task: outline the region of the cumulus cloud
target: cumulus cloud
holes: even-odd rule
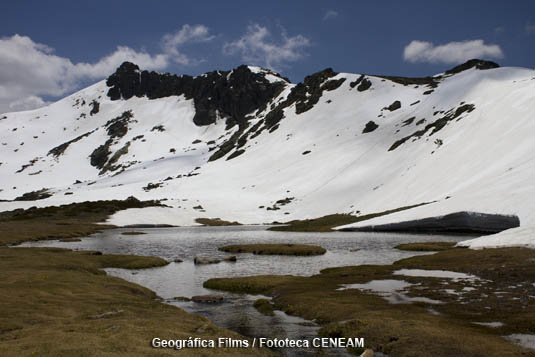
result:
[[[29,110],[37,108],[42,107],[50,103],[50,102],[45,101],[41,98],[33,95],[17,100],[8,104],[9,111],[18,111]]]
[[[165,53],[172,55],[172,60],[177,63],[184,65],[188,65],[195,61],[179,51],[179,47],[189,42],[208,42],[214,39],[216,36],[211,35],[208,28],[203,25],[197,25],[191,26],[186,24],[178,31],[174,33],[164,35],[162,39],[162,47]]]
[[[111,74],[123,61],[130,61],[138,64],[141,68],[151,70],[161,70],[167,68],[171,61],[184,65],[193,64],[197,62],[179,51],[180,47],[189,42],[204,42],[209,41],[213,38],[206,27],[202,25],[184,25],[180,30],[173,34],[167,34],[162,37],[162,53],[152,54],[145,51],[138,51],[126,46],[119,46],[111,53],[92,63],[82,62],[74,63],[68,58],[56,55],[53,49],[47,45],[35,42],[27,36],[15,35],[10,37],[0,38],[0,113],[20,110],[33,109],[48,104],[42,98],[43,96],[54,97],[60,96],[78,89],[81,83],[86,80],[95,80],[104,78]]]
[[[325,21],[336,18],[338,16],[338,12],[333,10],[328,10],[325,14],[323,18],[323,21]]]
[[[310,39],[301,35],[289,36],[283,28],[281,32],[281,41],[277,42],[273,40],[270,31],[265,27],[255,24],[248,26],[245,34],[237,40],[229,43],[225,43],[223,47],[223,53],[226,55],[234,55],[239,54],[243,60],[249,64],[261,65],[275,70],[279,70],[290,62],[294,62],[301,59],[306,56],[305,49],[311,45]]]
[[[414,40],[404,48],[403,58],[407,61],[415,63],[419,62],[457,64],[473,58],[502,58],[505,56],[499,45],[485,44],[483,40],[475,40],[459,42],[452,42],[442,45],[435,46],[432,42]]]
[[[535,24],[527,23],[525,26],[525,32],[529,35],[535,35]]]

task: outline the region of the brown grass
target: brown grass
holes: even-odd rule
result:
[[[406,206],[381,212],[372,213],[359,216],[355,216],[348,214],[334,214],[312,219],[290,221],[286,223],[286,225],[270,227],[269,230],[278,231],[310,232],[327,232],[332,231],[334,227],[364,221],[377,217],[417,207],[429,203],[421,203],[416,205]]]
[[[441,251],[455,248],[456,242],[417,242],[415,243],[410,243],[402,244],[395,246],[395,249],[403,250],[408,251],[418,251],[422,252],[433,251]]]
[[[195,219],[195,222],[207,226],[224,226],[241,225],[241,223],[234,221],[235,222],[227,221],[223,220],[219,218],[199,218]]]
[[[434,254],[406,259],[389,266],[369,265],[325,269],[320,274],[310,277],[270,276],[212,279],[204,283],[207,287],[238,292],[259,293],[273,296],[274,308],[318,322],[323,326],[320,332],[324,336],[364,337],[367,347],[394,356],[534,356],[533,352],[507,342],[502,336],[514,333],[532,333],[535,329],[535,306],[528,296],[535,296],[535,287],[531,284],[535,279],[534,250],[510,248],[476,251],[465,249],[452,249]],[[424,303],[402,304],[392,304],[375,294],[355,289],[336,290],[342,284],[362,283],[377,279],[392,279],[405,280],[416,284],[407,292],[411,296],[421,296],[439,300],[444,304],[430,306],[441,315],[429,314],[429,305]],[[475,275],[491,281],[481,286],[474,285],[475,290],[467,293],[465,300],[459,301],[457,297],[444,291],[449,288],[459,291],[472,283],[455,282],[445,279],[409,277],[393,275],[393,271],[404,268],[410,268],[459,271]],[[476,325],[471,322],[486,322],[501,321],[506,325],[497,329]],[[495,294],[501,291],[507,294]]]
[[[146,234],[145,232],[133,231],[124,231],[126,232],[122,232],[121,235],[142,235]]]
[[[79,237],[112,227],[95,224],[117,209],[140,204],[136,202],[105,201],[29,210],[19,210],[0,213],[0,356],[158,356],[179,354],[185,356],[250,356],[273,355],[269,351],[253,349],[187,349],[179,352],[172,349],[153,349],[150,345],[151,338],[174,339],[200,338],[213,339],[224,337],[244,338],[234,333],[216,326],[203,317],[187,313],[181,309],[159,302],[155,293],[138,285],[106,275],[102,268],[109,267],[136,269],[162,266],[168,263],[161,258],[118,255],[103,255],[98,252],[82,251],[78,252],[57,248],[9,248],[3,245],[35,240]]]

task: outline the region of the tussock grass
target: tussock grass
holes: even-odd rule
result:
[[[223,279],[211,279],[205,283],[205,287],[247,293],[259,293],[272,296],[273,308],[317,322],[322,325],[321,335],[331,337],[364,337],[367,347],[394,356],[449,356],[532,356],[533,352],[510,343],[502,337],[514,333],[532,333],[535,329],[535,306],[528,296],[535,296],[535,265],[529,263],[534,259],[533,250],[518,248],[475,250],[466,249],[450,249],[431,255],[420,256],[401,260],[391,265],[368,265],[324,269],[321,273],[310,277],[271,276],[246,277]],[[440,300],[443,304],[431,305],[420,302],[409,304],[392,304],[376,294],[356,289],[337,290],[341,284],[363,283],[382,279],[392,279],[405,280],[414,284],[406,293],[410,296],[417,296]],[[413,277],[394,275],[393,272],[400,269],[450,270],[475,275],[489,282],[480,285],[471,283],[446,279]],[[505,323],[503,327],[493,328],[472,324],[479,321],[486,322],[499,321]],[[476,289],[465,293],[462,300],[444,289],[462,291],[465,286]],[[434,315],[429,312],[430,306],[441,315]],[[495,294],[506,290],[507,294]]]
[[[136,200],[130,202],[104,201],[26,210],[18,210],[0,213],[0,356],[111,356],[175,356],[178,352],[173,349],[152,349],[149,342],[155,337],[166,339],[185,339],[191,338],[215,339],[222,337],[244,338],[234,333],[216,326],[203,317],[187,313],[179,308],[159,302],[155,293],[139,285],[106,275],[102,268],[109,267],[136,269],[162,266],[168,263],[161,258],[120,255],[107,255],[94,251],[74,251],[58,248],[9,248],[4,245],[32,240],[81,237],[112,226],[96,225],[116,210],[145,204]],[[184,356],[253,356],[272,355],[270,351],[254,349],[186,349],[179,353]]]
[[[146,232],[134,231],[124,231],[126,232],[122,232],[121,235],[142,235],[146,234]]]

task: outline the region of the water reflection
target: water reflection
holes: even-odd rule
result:
[[[310,276],[327,267],[367,264],[389,264],[397,260],[424,253],[400,251],[392,248],[401,243],[435,241],[458,241],[466,239],[460,236],[418,235],[383,233],[352,232],[302,233],[272,232],[261,226],[233,226],[229,227],[191,227],[144,229],[135,229],[148,234],[140,235],[122,235],[125,229],[108,230],[77,242],[44,241],[27,243],[23,246],[48,246],[63,247],[78,250],[97,250],[107,253],[158,256],[170,261],[182,259],[182,263],[173,262],[164,267],[134,271],[119,269],[105,269],[108,273],[150,288],[169,303],[180,307],[187,311],[206,316],[219,325],[250,337],[312,338],[316,336],[318,326],[303,326],[304,320],[278,312],[273,316],[263,316],[252,307],[252,302],[259,296],[252,296],[215,292],[202,287],[202,283],[210,278],[244,276],[265,274]],[[238,254],[238,261],[206,265],[193,265],[195,255],[222,258],[229,254],[218,251],[221,246],[241,243],[294,243],[319,245],[327,249],[327,253],[320,256],[299,257],[287,256],[258,256],[251,254]],[[225,295],[225,303],[213,305],[174,301],[173,297],[182,296],[188,297],[215,293]],[[283,356],[301,356],[313,354],[318,351],[295,350],[280,351]],[[327,351],[329,356],[344,356],[348,355],[343,349]]]

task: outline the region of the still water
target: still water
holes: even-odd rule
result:
[[[43,241],[27,243],[22,246],[49,246],[69,248],[75,250],[97,250],[104,253],[158,256],[172,262],[163,267],[133,271],[121,269],[105,269],[109,274],[144,286],[154,291],[167,302],[190,312],[203,315],[219,325],[250,337],[313,338],[319,328],[299,318],[276,312],[276,316],[265,316],[257,312],[251,305],[260,296],[254,296],[216,292],[202,287],[203,282],[211,278],[272,274],[281,275],[287,274],[305,276],[313,275],[328,267],[368,264],[390,264],[397,260],[424,253],[400,251],[392,247],[402,243],[432,241],[459,241],[467,239],[461,236],[425,235],[355,232],[303,233],[267,231],[265,226],[232,226],[228,227],[187,227],[134,229],[147,234],[139,235],[121,235],[126,229],[107,230],[76,242]],[[237,261],[206,265],[193,265],[194,256],[222,258],[231,254],[218,251],[219,247],[231,244],[249,244],[254,243],[294,243],[319,245],[328,250],[325,255],[306,257],[237,254]],[[221,304],[203,304],[175,301],[173,297],[189,297],[208,294],[225,295],[225,302]],[[318,351],[279,350],[282,356],[303,356],[314,355]],[[333,349],[327,354],[333,356],[346,356],[346,352],[341,349]],[[183,259],[182,263],[174,263],[174,259]]]

